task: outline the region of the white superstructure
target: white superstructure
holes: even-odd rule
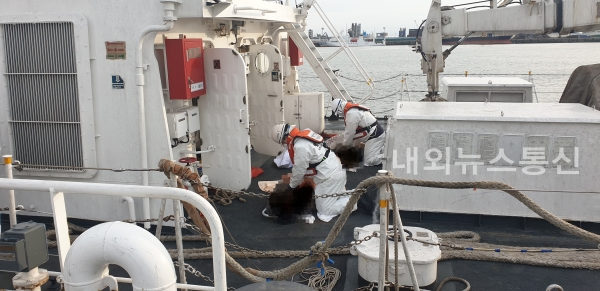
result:
[[[15,171],[15,178],[55,179],[73,181],[141,185],[163,185],[165,174],[154,171],[108,171],[95,168],[138,169],[156,168],[160,158],[175,160],[202,152],[202,164],[198,164],[214,185],[237,190],[247,188],[250,183],[250,149],[275,156],[281,148],[269,139],[269,128],[284,120],[284,98],[301,99],[295,66],[302,63],[302,55],[289,49],[288,33],[304,35],[304,20],[313,1],[298,6],[278,1],[188,1],[184,0],[82,1],[67,1],[52,3],[41,1],[22,1],[5,3],[0,14],[0,109],[0,139],[1,155],[10,154],[24,165],[22,172]],[[69,200],[69,216],[99,220],[127,219],[128,208],[117,198],[100,198],[81,194]],[[191,62],[192,74],[202,70],[206,79],[177,78],[192,93],[206,89],[206,94],[191,99],[175,94],[171,82],[178,64],[168,59],[174,55]],[[40,211],[51,211],[50,205],[27,191],[18,191],[16,203]],[[136,210],[146,218],[158,216],[159,201],[135,199]],[[323,93],[314,93],[301,110],[290,108],[298,114],[305,112],[323,112]],[[168,48],[167,41],[184,39],[192,40],[202,39],[202,47],[178,51]],[[323,124],[321,113],[315,123],[309,115],[302,120],[317,127]],[[8,203],[7,197],[0,195],[0,206]],[[295,25],[293,29],[285,29],[284,25]]]

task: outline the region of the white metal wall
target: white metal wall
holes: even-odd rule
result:
[[[50,22],[75,20],[87,23],[86,28],[75,23],[76,53],[88,52],[77,57],[80,110],[82,132],[84,164],[88,166],[93,156],[97,161],[96,166],[104,168],[140,168],[139,117],[136,91],[135,60],[141,32],[148,26],[164,24],[163,15],[163,5],[160,0],[96,1],[67,0],[55,2],[24,0],[4,3],[0,12],[0,19],[13,21]],[[155,168],[161,158],[179,158],[178,148],[175,157],[170,145],[164,107],[172,108],[178,106],[163,98],[158,66],[153,50],[153,43],[162,43],[162,35],[150,34],[143,41],[142,61],[144,66],[145,82],[144,88],[149,167]],[[231,8],[215,18],[202,18],[206,12],[198,2],[184,1],[176,6],[177,20],[172,30],[164,35],[174,39],[182,33],[188,37],[199,37],[217,47],[230,47],[233,35],[222,37],[217,36],[214,31],[215,25],[225,23],[230,29],[231,22],[228,17],[234,14]],[[128,219],[127,206],[117,198],[97,197],[76,194],[68,203],[69,217],[103,220]],[[98,171],[93,177],[84,179],[65,177],[61,179],[121,184],[141,185],[142,175],[138,172],[124,172]],[[288,21],[296,20],[292,7],[272,4],[272,9],[279,12],[262,14],[256,11],[238,11],[236,17]],[[243,30],[243,37],[257,39],[276,30],[278,26],[274,23],[257,21],[246,21]],[[17,204],[48,212],[52,211],[49,202],[26,191],[16,191]],[[14,154],[9,145],[7,121],[8,117],[6,110],[0,110],[0,154]],[[126,46],[126,58],[116,60],[106,59],[106,42],[123,41]],[[8,108],[5,89],[5,77],[3,73],[0,77],[0,108]],[[165,178],[163,173],[149,172],[149,185],[162,185]],[[115,75],[124,81],[124,89],[113,89],[111,79]],[[44,152],[44,140],[37,136],[31,136],[31,142],[37,145],[40,152]],[[151,201],[151,217],[157,217],[160,201]],[[141,200],[136,200],[136,211],[141,214]],[[7,204],[4,195],[0,195],[0,207]],[[262,5],[262,1],[252,1],[253,5]],[[86,140],[91,141],[86,149]],[[90,107],[84,108],[85,101]],[[0,168],[0,176],[5,175]]]
[[[248,131],[248,112],[247,91],[245,69],[245,62],[239,54],[228,48],[206,49],[204,57],[206,74],[207,94],[199,99],[201,132],[203,140],[202,150],[207,150],[211,145],[216,148],[214,152],[202,154],[203,173],[207,174],[211,180],[211,184],[229,189],[245,189],[250,186],[251,178],[250,151],[250,141]]]
[[[282,72],[283,68],[282,57],[278,49],[272,45],[252,45],[250,48],[250,74],[248,74],[248,97],[251,125],[251,142],[256,152],[268,155],[275,156],[282,150],[281,146],[271,140],[271,130],[273,126],[284,121],[283,112],[283,87]],[[261,53],[267,55],[269,67],[267,71],[262,73],[257,70],[256,61],[257,56]]]
[[[578,221],[600,222],[600,194],[574,193],[547,192],[543,190],[598,191],[597,174],[600,170],[600,144],[596,140],[600,133],[600,112],[591,109],[579,104],[519,104],[522,112],[529,111],[529,118],[512,117],[517,108],[513,105],[504,103],[469,103],[419,104],[404,103],[402,108],[397,109],[396,119],[389,123],[389,139],[385,149],[388,159],[384,167],[393,172],[396,177],[438,181],[497,181],[506,183],[518,189],[531,189],[539,191],[524,191],[524,193],[547,210],[561,218]],[[401,208],[405,210],[531,217],[538,216],[510,195],[500,191],[464,189],[454,190],[401,186],[396,186],[397,193],[400,193]],[[525,161],[522,151],[523,147],[542,147],[548,165],[543,165],[544,173],[540,175],[529,175],[524,173],[526,165],[518,165],[519,161]],[[578,147],[579,167],[574,169],[574,160],[568,165],[563,161],[561,170],[551,161],[559,155],[559,147],[563,147],[566,155],[572,157],[573,152],[567,148]],[[501,148],[505,150],[506,156],[514,162],[512,167],[508,162],[489,163],[490,158],[498,156]],[[430,161],[437,155],[432,153],[426,159],[426,151],[437,147],[442,153],[442,159],[434,166]],[[464,147],[464,155],[481,155],[481,159],[457,159],[457,150]],[[473,173],[473,166],[467,166],[463,175],[463,166],[456,162],[486,163],[476,166],[477,173]],[[580,174],[565,174],[565,172],[578,170]],[[449,156],[444,150],[447,146],[450,150]],[[412,150],[407,157],[407,149]],[[415,156],[414,148],[418,149]]]

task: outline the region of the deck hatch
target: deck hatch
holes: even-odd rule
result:
[[[25,164],[46,165],[46,167],[27,167],[31,169],[43,169],[57,171],[83,171],[76,168],[84,166],[78,84],[74,29],[72,22],[45,22],[41,23],[6,23],[1,26],[4,37],[5,73],[10,111],[9,120],[15,158]]]

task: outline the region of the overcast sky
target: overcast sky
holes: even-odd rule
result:
[[[389,36],[397,36],[399,28],[404,27],[408,29],[415,28],[426,18],[432,0],[318,0],[317,1],[337,30],[349,28],[352,23],[361,23],[362,30],[369,33],[376,32],[383,32],[384,27]],[[322,20],[316,12],[311,9],[307,20],[308,28],[313,30],[317,33],[321,33],[321,28],[327,29]],[[463,3],[476,2],[473,0],[442,0],[442,5],[454,5]]]

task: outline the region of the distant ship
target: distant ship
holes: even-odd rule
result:
[[[330,37],[321,37],[317,38],[311,38],[311,40],[315,46],[316,47],[339,47],[340,45],[341,44],[336,41],[338,40],[333,39]]]
[[[318,34],[314,35],[312,28],[308,31],[309,37],[313,43],[316,47],[339,47],[340,45],[335,38],[329,37],[327,33],[328,32],[322,32],[322,34]],[[333,43],[332,40],[336,40]]]
[[[340,31],[342,41],[343,41],[350,47],[372,46],[377,45],[385,45],[386,33],[377,33],[375,37],[372,35],[365,32],[360,33],[361,29],[360,24],[353,23],[351,29],[348,29],[346,36],[343,31]],[[339,47],[341,46],[337,38],[328,36],[327,32],[322,32],[322,34],[318,34],[314,35],[313,29],[309,29],[308,33],[311,40],[316,47]]]
[[[461,44],[477,44],[481,45],[492,44],[510,44],[512,36],[493,36],[491,33],[483,36],[471,36],[465,39]],[[386,40],[386,45],[414,45],[417,37],[421,37],[421,32],[417,29],[408,29],[408,35],[406,35],[406,29],[401,29],[399,33],[399,37],[388,37]],[[443,45],[453,45],[457,43],[462,37],[447,37],[442,40]]]

